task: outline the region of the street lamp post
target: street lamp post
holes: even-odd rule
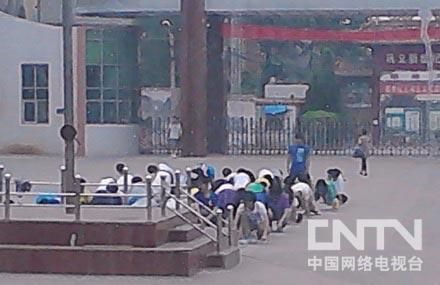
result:
[[[170,66],[170,86],[172,90],[176,88],[176,70],[175,49],[175,36],[172,30],[173,23],[169,20],[167,19],[161,21],[161,25],[166,29],[168,36],[169,43],[170,61],[171,59]]]

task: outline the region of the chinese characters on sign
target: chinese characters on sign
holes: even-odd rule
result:
[[[414,65],[423,64],[427,64],[428,60],[426,54],[412,53],[406,54],[408,53],[397,53],[399,54],[391,53],[387,53],[385,56],[385,61],[386,63],[391,65],[398,64],[405,64]],[[436,53],[433,55],[434,63],[439,64],[440,64],[440,53]]]
[[[321,270],[327,272],[335,271],[336,272],[349,272],[347,271],[356,272],[354,271],[363,272],[370,272],[374,271],[385,272],[401,272],[405,271],[414,272],[418,272],[422,271],[423,260],[419,257],[415,256],[408,258],[405,256],[397,256],[387,257],[381,256],[377,257],[365,256],[361,256],[357,257],[353,256],[326,256],[322,258],[320,257],[314,256],[308,259],[308,267],[315,271]]]
[[[415,82],[380,82],[380,94],[388,94],[407,95],[426,94],[430,93],[435,94],[440,94],[440,84],[432,84],[431,88],[431,92],[428,92],[428,84],[421,82],[413,83]]]

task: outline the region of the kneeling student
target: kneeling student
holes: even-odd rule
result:
[[[289,202],[289,195],[283,191],[279,177],[275,177],[273,183],[269,189],[269,192],[267,200],[269,218],[270,220],[270,226],[272,227],[273,222],[276,222],[276,232],[282,232],[284,228],[288,223],[289,218],[291,215],[291,205]]]
[[[266,241],[270,230],[268,213],[264,204],[257,201],[254,193],[248,192],[246,191],[243,198],[244,202],[238,207],[235,219],[235,226],[239,231],[241,238],[240,243],[255,243],[257,240]],[[256,240],[254,236],[254,235],[256,235]]]
[[[339,201],[339,204],[342,205],[346,203],[349,199],[349,197],[344,190],[345,188],[345,184],[346,180],[343,176],[343,174],[341,170],[336,168],[332,169],[327,170],[328,178],[328,180],[333,181],[336,191],[336,197]]]
[[[334,182],[330,180],[319,179],[316,183],[315,190],[315,200],[318,201],[322,198],[323,202],[327,205],[332,207],[334,209],[338,209],[340,205],[340,203],[338,199],[337,198],[337,194]]]
[[[310,181],[308,177],[304,175],[300,175],[298,178],[298,182],[294,184],[291,188],[291,189],[295,196],[299,201],[299,203],[304,210],[307,217],[309,217],[311,212],[317,215],[321,215],[315,203],[314,194],[313,190],[312,189],[308,183]]]

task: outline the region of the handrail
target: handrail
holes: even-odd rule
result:
[[[208,219],[202,215],[197,211],[192,208],[191,206],[184,203],[181,200],[177,199],[177,197],[170,193],[167,193],[168,199],[166,199],[162,202],[165,206],[166,208],[166,203],[169,198],[170,198],[176,201],[176,203],[180,203],[181,205],[182,206],[193,214],[197,216],[197,218],[200,218],[204,222],[210,226],[214,228],[218,227]],[[170,207],[167,207],[167,209],[170,209]]]
[[[184,194],[193,201],[195,202],[204,209],[208,211],[212,216],[214,216],[216,215],[215,211],[207,206],[201,202],[193,195],[189,193],[189,192],[182,189]],[[229,223],[226,219],[222,218],[221,221],[227,225]]]
[[[134,194],[116,193],[82,193],[81,192],[80,197],[122,197],[120,198],[127,197],[133,197],[146,198],[147,196],[147,194]]]
[[[80,183],[79,176],[75,176],[75,188],[69,190],[73,192],[20,192],[12,191],[11,186],[13,183],[11,174],[6,174],[0,173],[5,178],[0,183],[0,197],[4,197],[4,218],[6,221],[10,220],[10,211],[11,207],[28,207],[69,208],[74,208],[75,221],[81,221],[81,208],[97,208],[136,209],[140,208],[146,210],[146,217],[149,222],[152,218],[152,180],[151,176],[147,176],[144,183],[129,184],[127,179],[128,169],[124,169],[124,183],[113,183],[120,187],[124,187],[123,191],[115,193],[89,193],[91,192],[80,193],[80,186],[86,187],[91,186],[107,186],[103,183]],[[179,180],[172,184],[166,183],[165,177],[161,177],[161,209],[163,217],[167,208],[189,225],[217,244],[217,251],[221,249],[225,236],[229,236],[229,241],[231,241],[232,231],[232,223],[229,215],[229,220],[224,219],[222,209],[213,210],[199,201],[195,196],[190,193],[190,184],[180,184],[180,171],[176,171],[175,175]],[[80,197],[118,197],[125,198],[129,197],[146,198],[147,202],[145,206],[121,205],[92,205],[86,204],[82,205],[80,202]],[[39,196],[59,197],[61,204],[50,204],[12,203],[10,197],[34,197]],[[179,211],[181,207],[197,217],[197,220],[215,229],[217,233],[215,237],[211,234],[203,229],[203,226],[193,222]],[[64,181],[65,177],[63,175],[64,167],[60,167],[61,173],[61,183],[57,182],[30,181],[30,185],[41,185],[60,186],[61,191],[66,191]],[[209,218],[204,216],[190,205],[194,202],[202,209],[206,210],[211,217],[216,217],[217,222],[213,223]],[[127,193],[128,186],[145,187],[145,193]],[[176,202],[176,208],[168,207],[166,202],[171,199]],[[66,198],[73,198],[65,204]],[[170,188],[173,188],[175,192],[171,193]]]
[[[30,181],[28,182],[32,185],[41,186],[61,186],[62,184],[63,183],[57,182],[53,182],[37,181]]]
[[[226,233],[223,230],[221,218],[223,213],[221,209],[216,210],[216,225],[214,224],[199,213],[183,202],[171,193],[167,193],[167,198],[162,205],[170,210],[183,220],[185,222],[207,237],[216,244],[216,250],[219,254],[223,248],[224,237],[228,237],[228,241],[230,246],[234,245],[230,242],[233,238],[232,239],[233,234],[231,230]],[[216,237],[212,236],[202,229],[201,227],[194,223],[183,215],[176,209],[171,208],[166,206],[167,199],[174,199],[178,203],[179,203],[189,210],[192,213],[209,225],[210,225],[215,229],[216,233]]]
[[[74,193],[55,193],[37,192],[9,192],[9,195],[12,196],[24,196],[22,197],[31,196],[46,196],[63,197],[74,197],[78,194]]]
[[[24,203],[13,203],[15,204],[9,204],[11,205],[8,207],[14,208],[18,208],[20,207],[27,208],[75,208],[75,205],[53,204],[46,204]],[[94,208],[121,209],[143,209],[146,207],[140,206],[118,205],[99,205],[85,204],[80,206],[82,207],[80,208]]]
[[[191,221],[178,211],[179,210],[169,208],[173,213],[184,221],[202,234],[204,235],[212,241],[216,243],[218,243],[218,242],[217,238],[212,236],[209,234],[196,224]]]
[[[63,209],[67,207],[68,208],[74,208],[74,205],[53,204],[38,204],[20,203],[13,203],[15,204],[9,204],[11,205],[9,207],[13,208],[17,208],[21,207],[26,208],[63,208]]]

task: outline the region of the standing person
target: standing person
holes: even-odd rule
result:
[[[310,148],[304,141],[303,137],[299,134],[296,134],[294,144],[289,146],[287,162],[287,172],[295,179],[300,176],[309,174],[310,162]]]
[[[179,119],[177,116],[173,116],[173,117],[170,123],[168,131],[168,138],[169,146],[171,150],[171,155],[173,158],[177,157],[179,149],[180,140],[182,135],[182,127]]]
[[[358,139],[358,146],[362,153],[361,160],[361,170],[360,175],[364,176],[368,176],[367,169],[367,159],[370,154],[370,150],[371,140],[366,129],[363,129],[361,135]]]

